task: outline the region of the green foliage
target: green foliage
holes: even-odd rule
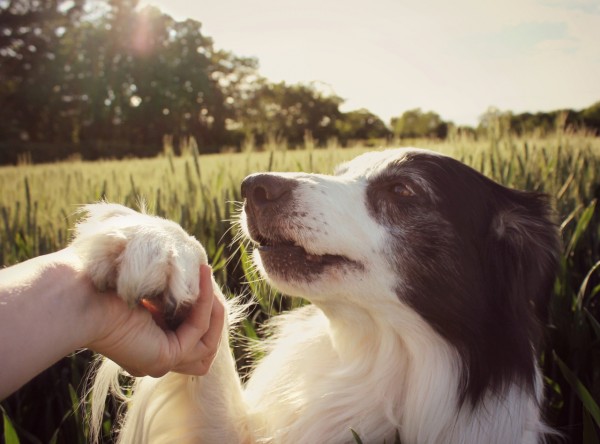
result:
[[[234,115],[228,104],[236,98],[231,86],[242,89],[248,75],[255,74],[256,62],[214,48],[212,40],[201,33],[201,23],[192,20],[178,21],[152,7],[137,10],[137,1],[44,1],[21,0],[0,3],[0,74],[2,81],[0,88],[0,138],[5,142],[0,153],[0,163],[15,162],[19,147],[31,152],[34,161],[50,161],[78,152],[88,159],[130,156],[153,156],[161,151],[163,134],[171,134],[177,147],[181,138],[192,136],[200,143],[204,152],[211,152],[226,142],[225,121]]]
[[[581,113],[581,118],[585,127],[591,129],[595,129],[597,135],[600,133],[600,101],[585,109]]]
[[[14,164],[24,160],[37,163],[61,160],[76,156],[87,160],[132,157],[150,157],[162,152],[164,137],[168,136],[174,152],[179,155],[187,140],[196,139],[200,153],[260,148],[265,149],[287,145],[292,148],[341,144],[346,147],[360,141],[372,146],[393,135],[398,139],[427,137],[444,140],[453,126],[435,113],[413,109],[391,120],[391,131],[377,116],[364,109],[342,113],[339,108],[343,100],[317,84],[270,83],[259,74],[257,60],[237,56],[230,52],[216,49],[212,39],[203,34],[201,23],[194,20],[177,21],[154,7],[137,8],[138,0],[13,0],[0,3],[0,164]],[[570,110],[518,115],[493,109],[484,112],[477,133],[491,137],[500,121],[507,132],[523,135],[534,133],[550,135],[558,125],[600,132],[600,104],[596,104],[580,112]],[[473,129],[460,127],[459,131],[476,133]]]
[[[0,405],[0,411],[2,411],[4,433],[3,434],[3,442],[6,444],[19,444],[20,442],[16,431],[13,426],[12,422],[2,407]]]
[[[576,376],[557,355],[553,356],[563,375],[583,404],[583,406],[587,412],[593,419],[597,427],[600,427],[600,408],[590,393]]]
[[[448,124],[442,120],[440,116],[434,112],[424,112],[419,109],[414,109],[405,112],[398,118],[392,118],[391,122],[393,134],[397,138],[432,138],[445,139],[448,132]]]
[[[303,144],[307,131],[322,146],[328,139],[337,136],[336,123],[343,117],[338,107],[343,101],[338,97],[322,93],[314,84],[304,85],[286,85],[285,83],[271,84],[265,82],[254,91],[253,96],[248,99],[240,113],[240,120],[245,130],[253,134],[259,144],[263,145],[271,137],[282,137],[292,148]]]
[[[580,131],[584,130],[596,135],[600,134],[600,102],[580,111],[569,109],[532,113],[528,112],[516,114],[509,111],[504,112],[494,107],[490,108],[481,116],[477,131],[480,135],[487,136],[500,133],[507,134],[548,136],[554,134],[556,130],[573,129]]]
[[[302,145],[307,133],[321,146],[340,135],[336,123],[345,117],[338,109],[343,100],[313,84],[301,85],[271,84],[258,75],[256,59],[239,57],[227,51],[215,49],[212,39],[201,33],[201,24],[193,20],[177,21],[153,7],[138,9],[136,0],[118,1],[105,0],[49,1],[20,0],[0,3],[0,90],[0,164],[17,163],[19,155],[28,152],[28,160],[38,163],[64,159],[74,155],[87,159],[155,156],[160,152],[167,134],[176,154],[190,137],[197,141],[199,152],[206,154],[229,148],[239,149],[245,138],[253,137],[258,146],[281,145],[283,141],[293,147]],[[386,129],[380,120],[366,119],[364,133],[372,132],[374,121],[379,131]]]
[[[390,130],[386,127],[385,123],[377,116],[365,109],[361,109],[344,113],[343,118],[336,122],[340,140],[344,146],[350,141],[372,141],[390,138],[391,134]]]
[[[119,161],[79,162],[0,168],[0,265],[8,265],[61,248],[67,244],[78,204],[93,202],[102,198],[136,207],[140,196],[145,200],[151,212],[178,222],[205,245],[217,279],[227,293],[255,297],[250,314],[240,327],[240,336],[253,340],[261,336],[261,324],[269,316],[304,303],[286,298],[270,289],[252,267],[247,246],[239,242],[237,229],[230,224],[239,211],[240,181],[249,173],[268,170],[330,172],[335,164],[361,153],[365,149],[287,151],[276,149],[269,152],[213,155],[198,155],[192,144],[184,157],[169,155],[160,158]],[[554,197],[564,245],[560,268],[549,310],[547,345],[540,356],[547,388],[548,407],[545,418],[574,442],[595,443],[598,437],[598,400],[600,396],[600,214],[596,203],[600,195],[600,140],[583,134],[559,132],[548,138],[523,139],[499,131],[485,140],[453,139],[443,143],[424,140],[420,145],[453,155],[495,180],[512,187],[544,192]],[[81,390],[81,382],[90,357],[87,352],[65,358],[2,403],[4,423],[10,418],[14,428],[4,427],[4,437],[12,428],[22,442],[84,443],[88,439],[73,389]],[[245,355],[242,340],[235,340],[234,349],[241,369],[258,357]],[[106,415],[106,431],[110,429],[112,415]],[[105,432],[105,442],[111,441]]]

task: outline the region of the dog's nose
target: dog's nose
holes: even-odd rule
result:
[[[282,200],[288,198],[296,184],[293,180],[282,177],[272,174],[259,173],[248,176],[242,181],[241,188],[242,198],[246,199],[247,202],[258,207],[269,205]]]

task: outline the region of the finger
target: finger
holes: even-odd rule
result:
[[[182,360],[174,369],[175,372],[197,375],[203,375],[207,373],[215,358],[219,349],[220,344],[225,323],[225,315],[226,309],[224,303],[217,297],[215,297],[212,308],[209,329],[193,349],[186,353]]]
[[[175,332],[181,348],[182,357],[191,350],[206,333],[209,329],[212,313],[212,309],[215,298],[212,285],[211,268],[206,265],[201,265],[200,272],[200,293],[188,316],[181,325]]]
[[[172,370],[177,373],[188,375],[199,376],[203,376],[207,374],[211,367],[214,357],[208,358],[195,360],[192,362],[181,364]]]
[[[221,339],[225,321],[225,307],[223,302],[219,298],[215,297],[212,308],[209,329],[202,338],[201,341],[205,346],[208,352],[214,357],[218,348]]]
[[[181,373],[202,374],[197,370],[192,371],[188,369],[198,369],[204,366],[209,368],[215,358],[218,351],[223,331],[225,320],[225,308],[223,304],[216,296],[213,305],[213,311],[211,315],[210,326],[208,331],[195,346],[195,347],[186,354],[178,365],[173,370]]]

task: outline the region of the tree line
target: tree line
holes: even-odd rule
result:
[[[155,156],[163,150],[163,137],[168,136],[176,150],[190,137],[196,139],[200,152],[207,153],[228,149],[239,149],[246,144],[260,147],[277,140],[293,147],[311,144],[322,147],[332,141],[344,147],[356,140],[379,141],[392,138],[423,137],[445,138],[454,126],[435,113],[410,110],[386,124],[366,108],[345,113],[340,111],[341,98],[324,90],[317,84],[272,83],[259,74],[257,59],[236,56],[231,52],[215,48],[213,40],[201,32],[201,23],[194,20],[177,21],[153,7],[137,9],[137,0],[0,0],[0,163],[15,163],[20,154],[28,153],[34,162],[59,160],[76,154],[86,159],[132,156]],[[548,114],[511,116],[511,125],[518,132],[555,124],[556,116]],[[600,129],[600,103],[588,110],[568,113],[573,124]],[[479,128],[461,129],[475,132],[487,130],[483,118]]]

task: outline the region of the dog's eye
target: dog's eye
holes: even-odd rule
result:
[[[401,197],[410,197],[414,195],[414,193],[407,185],[400,183],[396,183],[390,187],[390,191],[395,195]]]

